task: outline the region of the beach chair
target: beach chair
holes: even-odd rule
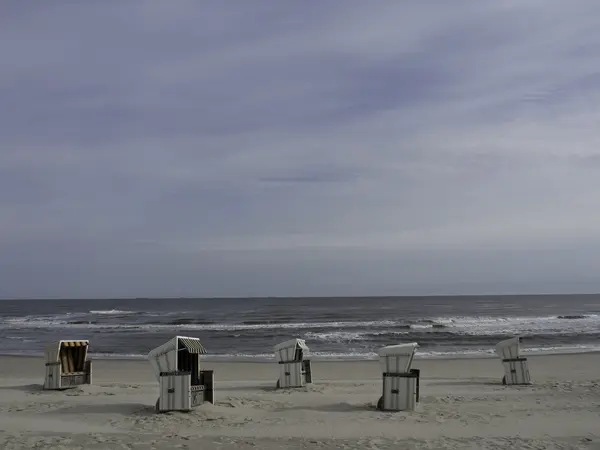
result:
[[[304,359],[305,353],[310,350],[303,339],[292,339],[275,346],[274,349],[279,368],[279,377],[276,388],[289,388],[302,387],[308,384],[312,383],[312,371],[310,359]]]
[[[414,355],[418,346],[417,342],[404,344],[392,345],[384,347],[379,350],[380,365],[383,373],[383,394],[377,404],[377,409],[384,411],[411,411],[415,409],[416,405],[419,401],[420,369],[411,369],[411,367]]]
[[[200,370],[200,355],[205,354],[206,350],[197,338],[181,336],[176,336],[164,344],[149,352],[148,357],[159,383],[159,398],[156,403],[156,412],[179,411],[191,411],[194,407],[206,402],[214,403],[214,370]]]
[[[527,358],[520,357],[520,349],[521,337],[515,337],[499,342],[496,346],[496,352],[499,356],[501,358],[505,373],[502,382],[505,385],[522,385],[531,384]]]
[[[50,390],[61,390],[92,383],[92,363],[87,358],[89,344],[89,340],[61,340],[47,346],[45,350],[45,379],[43,389]]]

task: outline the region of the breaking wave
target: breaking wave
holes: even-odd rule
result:
[[[131,311],[124,315],[117,309],[89,315],[84,314],[45,316],[30,316],[14,318],[0,319],[4,326],[19,328],[58,329],[76,329],[80,328],[97,329],[181,330],[200,331],[238,331],[242,332],[307,330],[316,333],[337,333],[341,337],[344,330],[351,335],[358,333],[366,334],[414,332],[433,333],[448,332],[458,335],[501,335],[513,333],[554,333],[577,332],[586,333],[600,331],[600,316],[595,314],[587,315],[565,315],[545,317],[459,317],[429,318],[409,320],[349,321],[306,322],[284,322],[268,320],[249,320],[236,323],[219,323],[213,320],[205,320],[187,317],[181,317],[158,320],[158,316],[144,317],[134,316]]]

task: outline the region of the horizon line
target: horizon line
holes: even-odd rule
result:
[[[517,296],[528,297],[553,296],[591,296],[600,295],[600,292],[588,293],[537,293],[533,294],[529,293],[491,294],[432,294],[410,295],[370,295],[364,296],[358,295],[338,296],[257,296],[235,297],[228,296],[196,297],[190,297],[186,296],[180,297],[78,297],[64,298],[60,297],[30,298],[0,298],[0,301],[51,301],[55,300],[68,301],[74,301],[121,300],[125,301],[136,300],[250,300],[273,299],[287,300],[308,299],[371,299],[394,298],[400,299],[411,298],[444,298],[467,297],[513,297]]]

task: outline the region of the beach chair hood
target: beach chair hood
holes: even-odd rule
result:
[[[278,361],[291,361],[296,359],[297,352],[298,350],[305,351],[309,351],[309,347],[306,345],[305,340],[296,338],[298,339],[291,339],[274,346],[274,350]]]
[[[380,349],[378,353],[380,358],[382,369],[384,373],[406,373],[410,371],[413,358],[417,348],[419,347],[418,343],[408,343],[404,344],[400,344],[387,346]]]
[[[496,346],[496,352],[501,359],[515,359],[520,357],[520,349],[521,337],[515,337],[499,342]]]
[[[182,336],[176,336],[164,344],[150,351],[148,357],[150,363],[155,373],[156,378],[160,379],[160,372],[172,372],[178,370],[178,354],[180,350],[185,349],[191,354],[206,354],[206,351],[198,338]]]
[[[68,348],[84,348],[83,360],[87,360],[87,352],[89,345],[89,340],[60,340],[48,345],[47,345],[45,349],[45,353],[46,363],[50,363],[61,362],[61,350]]]

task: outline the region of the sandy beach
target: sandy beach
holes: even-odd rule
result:
[[[422,370],[421,401],[416,411],[391,413],[376,411],[375,406],[381,391],[381,380],[377,361],[333,362],[313,362],[315,385],[295,390],[274,390],[278,367],[274,363],[204,362],[203,367],[215,370],[217,404],[205,404],[190,413],[156,414],[153,409],[158,395],[158,385],[147,361],[94,360],[94,385],[63,391],[42,391],[44,362],[42,358],[0,357],[0,448],[4,450],[33,449],[250,449],[300,448],[337,449],[600,449],[600,353],[529,357],[533,386],[510,387],[501,385],[502,369],[499,359],[416,360],[414,366]]]

